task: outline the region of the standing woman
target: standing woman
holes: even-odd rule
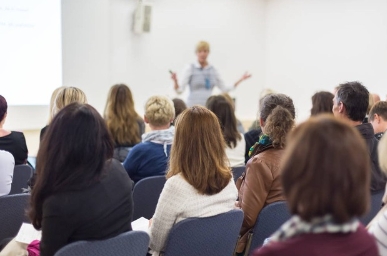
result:
[[[239,178],[237,183],[239,188],[239,200],[237,204],[244,212],[244,219],[240,233],[241,238],[237,246],[237,252],[242,253],[245,249],[246,244],[248,240],[250,230],[253,229],[260,211],[268,204],[278,201],[285,200],[282,191],[282,186],[280,180],[280,162],[282,158],[286,144],[286,135],[294,128],[295,109],[291,98],[283,94],[269,94],[262,99],[260,109],[259,122],[262,130],[262,134],[259,139],[251,149],[251,158],[247,163],[245,173]]]
[[[108,129],[114,141],[115,150],[114,151],[114,158],[122,162],[124,161],[130,149],[141,141],[141,136],[145,130],[145,123],[135,110],[132,94],[128,86],[124,84],[116,84],[111,87],[108,96],[104,113],[104,118],[107,124]]]
[[[180,94],[184,91],[187,86],[189,86],[190,90],[187,101],[187,106],[190,107],[196,105],[200,105],[204,106],[206,102],[207,98],[211,96],[213,88],[216,86],[223,92],[227,92],[238,86],[241,82],[251,77],[251,74],[246,73],[231,87],[227,87],[222,80],[219,75],[217,71],[213,66],[208,63],[207,58],[210,51],[210,47],[208,43],[204,41],[201,41],[197,44],[196,49],[197,61],[187,66],[183,71],[181,79],[178,80],[176,73],[172,73],[171,77],[174,82],[174,88],[176,92]]]
[[[132,183],[119,161],[112,160],[113,152],[113,143],[103,119],[95,109],[89,105],[74,103],[67,106],[56,114],[41,144],[37,158],[37,179],[31,195],[31,208],[28,214],[35,228],[42,231],[42,236],[40,244],[40,256],[51,256],[62,247],[72,242],[83,240],[94,240],[111,238],[124,232],[131,230],[131,223],[133,206],[132,201]]]
[[[191,217],[207,217],[217,215],[234,209],[234,205],[237,195],[237,191],[228,166],[225,151],[225,145],[219,123],[216,116],[210,111],[204,107],[196,106],[184,111],[176,120],[176,131],[174,140],[171,151],[170,166],[167,176],[167,180],[160,196],[150,227],[150,247],[154,255],[159,255],[159,252],[164,250],[166,240],[171,229],[176,223]]]
[[[206,103],[206,107],[214,113],[218,118],[222,130],[223,136],[227,146],[226,149],[226,154],[230,164],[230,168],[231,167],[245,166],[245,156],[246,144],[244,136],[237,129],[237,123],[233,107],[227,99],[222,95],[218,95],[209,97]]]

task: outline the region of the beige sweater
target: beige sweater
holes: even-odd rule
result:
[[[212,216],[229,211],[234,209],[234,204],[237,198],[237,190],[232,178],[228,184],[220,193],[211,196],[199,194],[197,190],[192,186],[179,174],[168,179],[163,189],[158,202],[155,213],[152,219],[152,224],[149,231],[150,233],[150,247],[152,251],[152,255],[159,255],[159,252],[164,250],[166,240],[171,229],[174,224],[187,218],[194,217],[207,217]]]

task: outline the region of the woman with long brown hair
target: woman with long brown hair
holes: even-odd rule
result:
[[[159,255],[158,253],[164,249],[165,243],[170,230],[175,223],[190,217],[207,217],[212,216],[232,210],[237,196],[237,191],[229,168],[227,162],[225,151],[225,144],[217,117],[210,111],[204,107],[194,106],[184,111],[176,120],[176,129],[175,138],[172,146],[169,170],[167,174],[167,181],[160,196],[152,222],[150,229],[150,247],[154,255]]]
[[[226,154],[228,158],[231,167],[244,166],[245,164],[245,160],[246,142],[244,136],[238,131],[237,126],[237,120],[235,115],[233,106],[230,103],[223,95],[218,95],[209,97],[206,103],[206,107],[210,110],[217,116],[220,123],[226,145]]]
[[[104,113],[104,118],[107,124],[108,130],[113,138],[115,147],[114,154],[114,158],[122,162],[124,161],[128,153],[133,146],[141,142],[141,136],[145,130],[145,123],[135,110],[132,93],[127,85],[123,84],[116,84],[111,87],[109,91]]]

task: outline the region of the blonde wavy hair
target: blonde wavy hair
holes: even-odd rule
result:
[[[145,105],[145,116],[148,122],[152,125],[156,127],[159,127],[164,126],[172,122],[175,116],[175,112],[174,105],[172,101],[172,100],[167,97],[163,96],[151,96],[147,101]]]
[[[141,139],[140,128],[137,121],[142,121],[141,117],[137,113],[134,106],[134,102],[132,94],[128,86],[124,84],[116,84],[111,87],[109,91],[104,113],[104,118],[107,124],[108,129],[116,144],[123,145],[127,144],[127,145],[140,143]]]
[[[76,102],[81,104],[85,104],[87,103],[87,99],[85,94],[81,89],[74,87],[63,87],[59,89],[56,96],[54,105],[52,109],[52,112],[51,119],[62,109],[66,106],[72,103]]]
[[[233,175],[228,167],[228,162],[225,150],[226,146],[218,119],[214,113],[204,107],[199,106],[195,106],[185,110],[184,112],[180,114],[176,120],[176,129],[170,157],[169,168],[167,175],[167,179],[177,174],[181,174],[189,184],[193,186],[200,194],[211,195],[216,194],[223,190],[228,184]]]
[[[196,52],[203,50],[204,50],[209,52],[210,50],[210,46],[208,42],[205,41],[201,41],[197,43],[195,51]]]
[[[54,115],[53,114],[55,103],[56,98],[59,92],[64,88],[66,87],[62,86],[57,88],[52,92],[52,93],[50,101],[49,112],[49,118],[47,124],[50,124],[52,120]]]

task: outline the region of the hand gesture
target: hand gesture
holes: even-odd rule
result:
[[[245,72],[241,78],[242,81],[247,79],[251,77],[251,74],[247,72]]]

